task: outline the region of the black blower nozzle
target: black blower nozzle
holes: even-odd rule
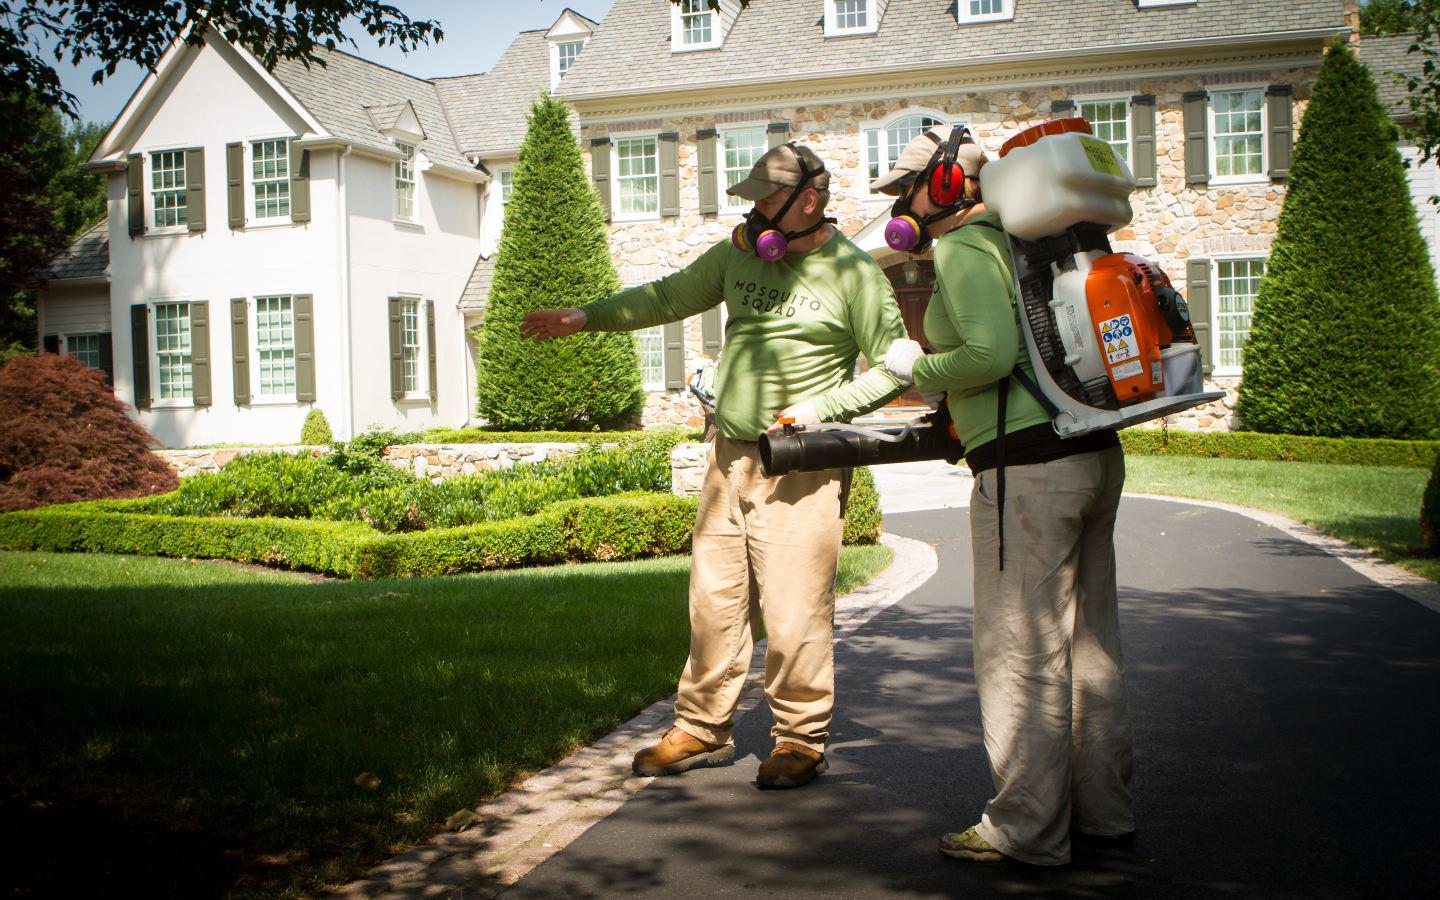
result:
[[[951,433],[949,412],[942,402],[939,409],[923,418],[920,424],[908,426],[909,432],[899,441],[886,440],[858,430],[808,430],[803,426],[788,426],[780,433],[763,433],[758,440],[763,473],[771,477],[798,471],[819,471],[830,469],[943,459],[955,464],[964,456],[965,448]],[[905,432],[905,427],[872,430],[892,438]]]

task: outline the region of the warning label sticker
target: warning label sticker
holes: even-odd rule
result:
[[[1134,360],[1112,368],[1112,375],[1115,380],[1121,380],[1137,376],[1142,374],[1144,369],[1140,360]]]
[[[1108,365],[1113,368],[1119,364],[1140,357],[1130,315],[1123,315],[1101,322],[1099,327]]]

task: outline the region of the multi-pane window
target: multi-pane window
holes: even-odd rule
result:
[[[644,390],[663,390],[665,386],[663,326],[655,326],[634,331],[635,345]]]
[[[725,131],[722,136],[724,157],[723,162],[724,180],[720,189],[723,204],[726,208],[737,209],[749,207],[751,201],[723,193],[726,189],[742,181],[756,162],[768,149],[767,132],[763,127]]]
[[[713,11],[709,9],[707,0],[680,0],[679,6],[681,37],[683,46],[709,45],[713,39]]]
[[[1096,137],[1110,145],[1121,158],[1129,162],[1129,129],[1128,100],[1106,100],[1082,101],[1078,104],[1080,115],[1089,122]]]
[[[415,216],[415,162],[416,148],[414,144],[397,143],[397,149],[402,153],[402,158],[394,163],[395,197],[395,215],[400,219],[413,220]]]
[[[158,229],[173,228],[187,225],[185,154],[183,150],[151,152],[151,175],[152,227]]]
[[[1217,346],[1217,367],[1238,371],[1242,365],[1244,348],[1250,328],[1251,316],[1265,268],[1265,258],[1217,260],[1215,330]]]
[[[293,396],[296,392],[296,359],[294,335],[294,320],[292,298],[288,296],[256,297],[255,304],[256,337],[255,342],[259,375],[259,395],[264,396]]]
[[[66,335],[66,353],[86,365],[95,368],[100,368],[100,339],[99,334]]]
[[[834,0],[835,18],[835,26],[837,30],[856,30],[866,28],[868,24],[868,12],[869,0]]]
[[[511,168],[497,170],[496,176],[499,183],[499,198],[502,205],[508,204],[510,200],[513,188],[514,172],[515,171]]]
[[[637,214],[654,213],[658,211],[658,193],[659,187],[657,139],[653,137],[625,138],[616,140],[617,179],[619,190],[619,213],[624,214]]]
[[[252,181],[254,201],[254,214],[257,219],[282,218],[290,216],[290,195],[288,141],[283,139],[252,142]]]
[[[1211,105],[1213,120],[1215,177],[1251,176],[1261,174],[1264,170],[1263,150],[1264,138],[1263,113],[1263,93],[1260,89],[1212,92]]]
[[[904,117],[893,122],[883,129],[872,129],[867,132],[867,149],[869,180],[873,181],[890,170],[904,146],[912,139],[934,126],[944,124],[943,120],[927,114],[918,114]]]
[[[968,18],[980,18],[999,17],[1005,13],[1004,0],[962,0],[964,11],[968,13]]]
[[[568,70],[580,53],[584,46],[584,40],[557,42],[558,68],[559,74],[563,75]]]
[[[193,398],[193,384],[190,303],[159,303],[154,306],[155,338],[158,378],[158,398],[162,400]]]
[[[416,299],[403,299],[401,303],[402,325],[403,388],[407,394],[415,394],[421,391],[420,365],[421,355],[420,301]]]

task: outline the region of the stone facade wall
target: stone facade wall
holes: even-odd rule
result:
[[[1180,76],[1125,78],[1019,90],[944,93],[897,98],[776,107],[751,113],[718,112],[626,122],[582,123],[582,146],[588,158],[591,138],[617,134],[678,132],[679,216],[638,221],[613,221],[609,228],[613,257],[626,283],[640,283],[683,268],[716,242],[726,239],[739,218],[736,213],[701,214],[696,142],[697,129],[789,122],[791,139],[813,146],[832,172],[830,214],[836,216],[844,233],[853,238],[875,219],[887,215],[890,200],[867,195],[865,129],[904,111],[940,113],[949,118],[965,118],[987,153],[996,156],[1003,142],[1027,126],[1050,118],[1050,104],[1056,100],[1147,93],[1156,96],[1157,185],[1133,193],[1134,222],[1114,235],[1114,249],[1154,259],[1183,290],[1187,258],[1226,254],[1268,255],[1286,186],[1261,177],[1252,183],[1195,188],[1185,180],[1182,94],[1193,89],[1293,84],[1297,130],[1317,71],[1316,65],[1294,68],[1256,68]],[[1233,424],[1234,379],[1221,379],[1206,389],[1226,389],[1227,401],[1172,420],[1171,426],[1221,430]],[[700,411],[691,399],[674,393],[650,395],[645,410],[646,427],[686,423]],[[698,317],[687,323],[687,359],[700,353]],[[908,258],[882,247],[873,255],[885,267]]]
[[[510,468],[518,464],[538,462],[577,455],[583,445],[575,443],[469,443],[465,444],[423,444],[395,445],[386,448],[382,457],[390,464],[436,482],[452,476]],[[181,479],[198,474],[218,472],[234,459],[250,454],[275,452],[325,454],[330,449],[326,446],[290,446],[201,449],[169,449],[153,451],[168,463]]]

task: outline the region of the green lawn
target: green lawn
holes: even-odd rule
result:
[[[1420,503],[1429,474],[1428,469],[1351,466],[1286,462],[1150,456],[1131,454],[1126,456],[1127,490],[1222,501],[1278,513],[1363,548],[1433,581],[1440,581],[1440,559],[1428,554],[1419,532]]]
[[[293,894],[342,881],[432,831],[449,813],[487,798],[671,693],[688,648],[687,556],[428,579],[306,583],[300,577],[208,562],[117,556],[0,552],[0,802],[12,863],[4,874],[9,895],[127,893],[202,896],[226,893]],[[863,583],[891,559],[884,547],[847,547],[842,557],[841,590]],[[365,772],[380,779],[375,791],[355,784]]]

